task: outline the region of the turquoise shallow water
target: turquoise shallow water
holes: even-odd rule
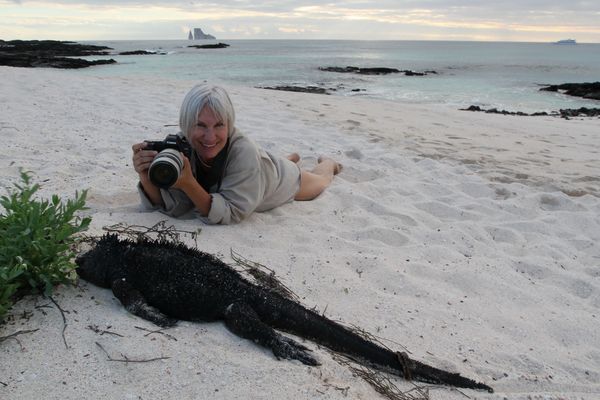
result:
[[[600,81],[600,44],[556,45],[548,43],[508,43],[423,41],[229,40],[230,48],[212,50],[188,48],[189,44],[201,44],[205,42],[173,41],[125,41],[93,42],[111,47],[118,51],[143,49],[160,51],[167,54],[151,56],[112,56],[119,64],[79,70],[73,73],[103,76],[138,76],[163,77],[190,80],[206,80],[250,86],[297,85],[311,85],[337,89],[335,94],[347,96],[366,96],[404,102],[427,104],[445,104],[458,107],[466,107],[472,104],[488,108],[495,107],[512,111],[550,111],[562,108],[600,107],[600,101],[578,99],[560,94],[538,91],[541,84]],[[421,77],[409,77],[399,74],[380,76],[367,76],[319,71],[319,66],[349,66],[365,67],[387,67],[419,71],[433,70],[438,73]]]

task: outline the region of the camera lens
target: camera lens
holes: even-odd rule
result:
[[[151,182],[160,188],[164,188],[165,189],[171,187],[177,180],[184,166],[184,161],[179,151],[172,149],[165,149],[158,154],[151,163],[148,173]]]

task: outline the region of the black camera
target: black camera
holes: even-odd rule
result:
[[[190,145],[184,137],[170,133],[163,141],[145,141],[147,144],[144,150],[153,150],[158,152],[151,164],[148,171],[148,175],[151,182],[155,185],[160,188],[166,189],[172,186],[178,179],[184,167],[184,161],[180,153],[182,153],[189,158],[191,157],[192,149]]]

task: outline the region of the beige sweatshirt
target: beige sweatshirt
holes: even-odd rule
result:
[[[192,202],[183,191],[176,189],[160,189],[164,207],[153,205],[148,198],[138,182],[138,189],[141,199],[142,209],[147,210],[158,210],[170,216],[178,218],[187,218],[196,217],[209,224],[222,224],[237,223],[255,211],[262,212],[279,206],[292,200],[300,188],[300,169],[296,164],[286,158],[274,156],[260,147],[249,138],[235,129],[229,138],[229,146],[222,179],[219,186],[215,185],[209,191],[212,198],[211,208],[207,217],[203,217],[196,211]]]

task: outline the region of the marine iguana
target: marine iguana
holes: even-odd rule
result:
[[[405,353],[396,353],[364,338],[341,325],[275,292],[252,283],[215,256],[187,247],[183,244],[161,240],[143,239],[136,241],[121,239],[116,235],[108,234],[102,237],[91,250],[77,257],[77,272],[81,278],[101,287],[110,288],[129,312],[163,327],[173,326],[178,320],[199,321],[224,320],[226,326],[234,333],[269,348],[277,358],[295,359],[307,365],[315,366],[319,364],[306,347],[276,331],[282,330],[313,341],[352,358],[370,367],[422,382],[493,391],[491,387],[454,373],[448,372],[411,359]]]

